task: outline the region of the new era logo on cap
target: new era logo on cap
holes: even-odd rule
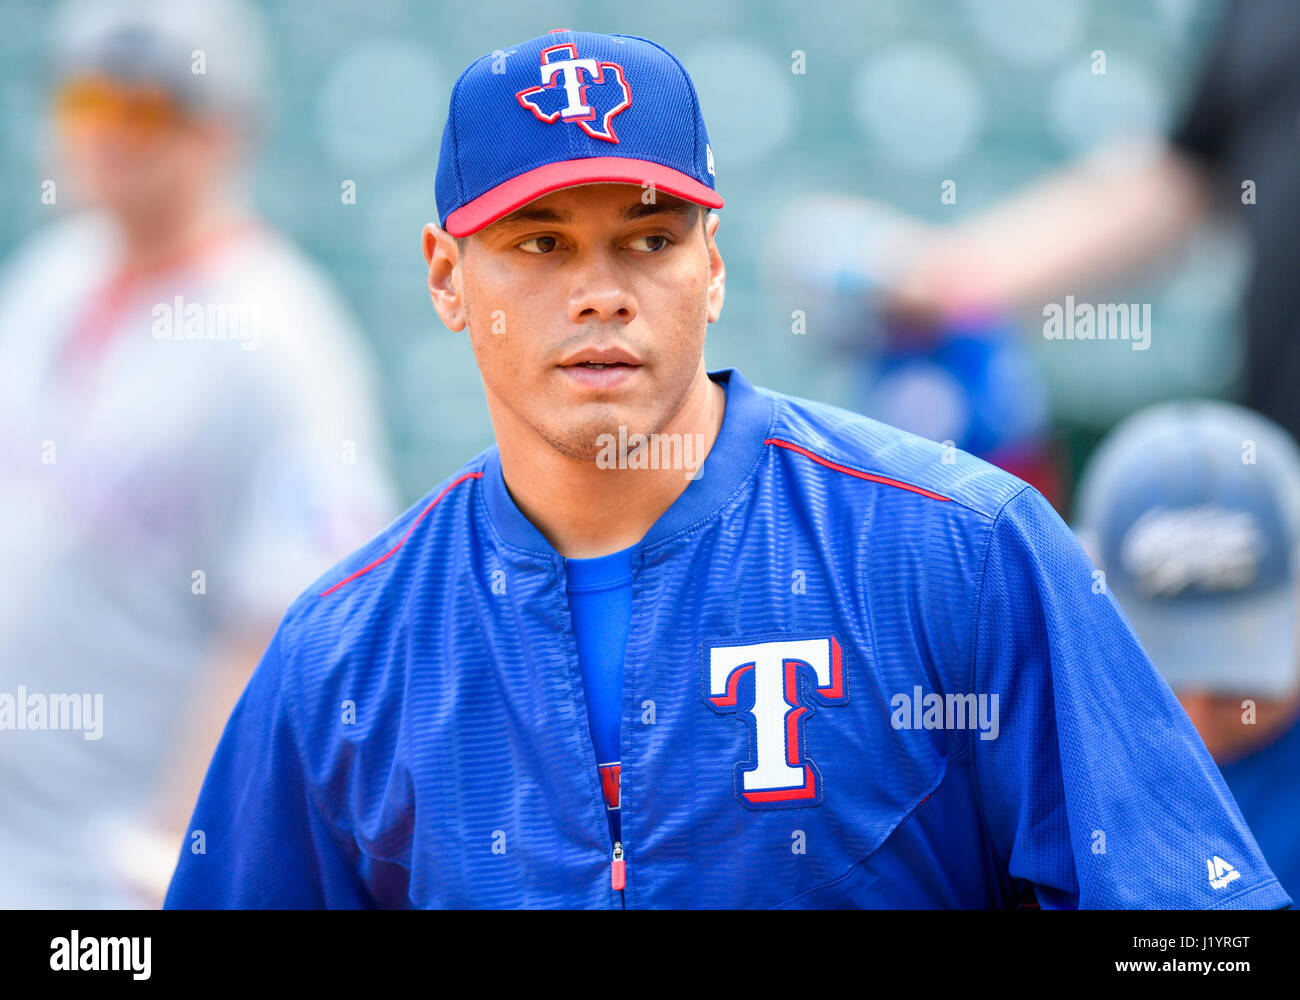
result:
[[[485,55],[466,69],[453,87],[437,173],[437,198],[441,224],[453,236],[467,236],[550,191],[579,184],[614,182],[645,186],[716,209],[725,205],[714,189],[714,161],[693,83],[677,58],[656,43],[635,36],[594,34],[560,29],[513,47],[507,60]]]

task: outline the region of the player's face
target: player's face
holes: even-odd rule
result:
[[[713,236],[719,220],[711,215],[702,227],[699,207],[662,193],[647,205],[640,186],[608,183],[564,189],[539,199],[468,238],[463,254],[441,230],[426,231],[426,256],[431,262],[430,283],[442,319],[455,331],[467,324],[499,438],[512,427],[529,429],[563,455],[594,461],[602,433],[658,433],[681,407],[704,373],[702,354],[706,328],[721,312],[725,272]],[[435,275],[437,249],[457,255],[441,299]]]

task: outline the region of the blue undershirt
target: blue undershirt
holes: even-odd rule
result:
[[[629,631],[632,603],[633,561],[638,549],[634,546],[605,556],[588,559],[566,559],[568,589],[579,660],[586,698],[589,724],[594,745],[612,840],[617,843],[621,837],[619,801],[623,665]]]
[[[1300,903],[1300,837],[1296,834],[1300,823],[1300,717],[1277,738],[1241,760],[1219,766],[1221,773],[1270,867],[1287,893]]]

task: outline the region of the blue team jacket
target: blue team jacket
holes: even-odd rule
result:
[[[1066,525],[1034,488],[980,460],[843,410],[754,387],[734,368],[710,374],[727,389],[725,421],[700,475],[645,536],[638,559],[624,675],[622,727],[622,874],[616,878],[560,557],[510,499],[495,447],[482,452],[292,604],[231,717],[206,778],[165,904],[178,907],[1013,907],[1031,886],[1042,907],[1274,908],[1289,905],[1204,746]]]

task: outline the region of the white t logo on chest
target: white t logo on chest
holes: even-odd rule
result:
[[[817,706],[835,706],[848,701],[840,645],[834,636],[822,638],[776,641],[730,646],[708,646],[706,652],[705,702],[718,714],[739,714],[750,728],[751,757],[737,765],[736,793],[741,802],[752,808],[781,808],[816,805],[823,798],[822,778],[815,762],[807,755],[805,745],[806,716]],[[741,679],[753,682],[753,704],[747,709],[738,702]]]

